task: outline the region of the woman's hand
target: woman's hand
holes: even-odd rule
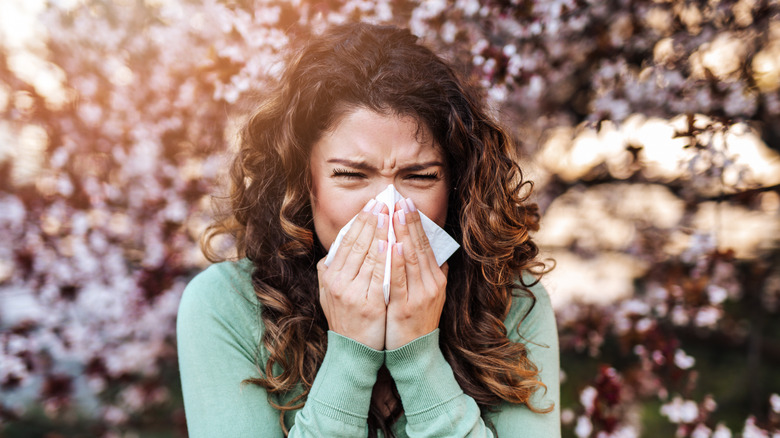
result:
[[[319,298],[330,330],[377,350],[383,350],[385,339],[386,309],[382,288],[384,274],[389,216],[386,207],[372,199],[360,213],[342,240],[330,265],[325,267],[324,258],[318,262]]]
[[[389,350],[398,348],[419,337],[427,334],[438,328],[445,298],[448,267],[446,263],[440,268],[437,263],[431,246],[423,229],[419,214],[410,198],[397,202],[393,216],[395,233],[397,241],[393,249],[390,294],[390,298],[387,310],[387,323],[385,341],[385,348]]]

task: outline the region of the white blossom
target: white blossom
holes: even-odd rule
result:
[[[696,403],[690,400],[684,400],[677,395],[672,401],[666,404],[662,405],[660,412],[669,419],[670,422],[675,423],[692,423],[698,416],[699,412]]]
[[[780,395],[779,395],[775,393],[770,396],[770,404],[772,411],[776,413],[780,413]]]
[[[716,427],[716,428],[712,435],[712,438],[731,438],[732,436],[731,430],[723,424],[719,423]]]
[[[579,438],[583,438],[590,437],[593,429],[593,426],[589,418],[585,416],[578,416],[576,424],[574,431],[575,435]]]
[[[695,365],[695,358],[686,354],[683,350],[677,349],[675,353],[674,359],[675,365],[681,369],[689,369]]]
[[[596,389],[590,386],[588,386],[581,391],[580,396],[580,402],[587,412],[589,413],[593,411],[595,407],[595,403],[598,393]]]
[[[715,327],[720,319],[722,314],[722,310],[718,308],[710,306],[702,308],[697,312],[695,319],[695,324],[700,327],[713,328]]]
[[[711,304],[716,305],[723,303],[727,299],[729,294],[727,290],[721,286],[715,284],[711,284],[707,286],[707,290],[708,298]]]
[[[179,295],[187,278],[204,263],[196,257],[198,230],[210,220],[207,195],[229,163],[227,142],[239,106],[280,76],[292,33],[308,34],[357,17],[367,22],[397,22],[400,3],[387,0],[334,1],[319,10],[309,2],[293,0],[296,23],[282,23],[284,6],[277,2],[254,2],[251,13],[234,1],[206,0],[199,2],[149,0],[141,2],[88,2],[57,0],[38,12],[33,27],[42,31],[33,48],[48,58],[29,62],[36,67],[34,81],[12,71],[0,81],[0,165],[10,159],[17,175],[21,154],[13,148],[25,131],[51,143],[33,157],[42,172],[31,188],[42,195],[39,200],[4,188],[0,192],[0,236],[7,245],[0,245],[0,323],[3,329],[28,321],[35,328],[23,335],[2,335],[0,343],[0,382],[19,379],[26,386],[41,372],[38,360],[45,356],[56,364],[76,362],[71,374],[78,375],[89,360],[105,364],[107,374],[85,377],[87,390],[102,396],[113,392],[116,377],[155,376],[162,358],[168,359]],[[614,148],[601,150],[589,168],[619,180],[635,175],[654,183],[679,185],[681,199],[717,187],[732,178],[736,187],[751,180],[717,132],[741,129],[735,123],[704,118],[704,114],[773,121],[780,112],[775,66],[777,41],[747,25],[735,31],[721,2],[711,2],[712,14],[725,14],[714,27],[711,16],[701,16],[698,25],[683,17],[679,8],[650,3],[558,0],[530,2],[528,10],[518,10],[517,2],[439,1],[409,3],[404,25],[452,59],[465,61],[464,71],[486,90],[493,113],[513,121],[508,128],[521,133],[529,152],[552,126],[578,132],[580,120],[631,125],[636,118],[663,120],[671,132],[686,130],[672,121],[696,113],[696,139],[704,148],[688,149],[674,174],[653,173],[647,163],[654,145],[646,139],[659,131],[657,123],[634,137],[613,129]],[[669,257],[693,268],[692,277],[712,274],[705,291],[709,305],[693,306],[685,299],[688,289],[658,281],[647,285],[647,294],[608,307],[603,327],[588,328],[576,345],[596,357],[609,337],[648,333],[662,320],[715,330],[727,309],[722,304],[740,299],[740,286],[731,261],[711,262],[711,255],[724,247],[711,230],[698,230],[681,215],[661,230],[682,236]],[[640,241],[659,238],[641,227],[659,225],[645,216],[633,219],[619,251],[641,266],[627,278],[627,291],[650,270],[665,264]],[[166,399],[165,390],[141,390],[131,382],[113,401],[93,412],[112,425],[124,424],[146,401]],[[686,424],[696,420],[698,406],[677,397],[661,409],[671,421]],[[634,345],[643,367],[666,364],[668,351]],[[671,36],[634,26],[652,16],[669,18],[657,28],[680,22],[682,27]],[[678,348],[672,361],[680,369],[691,370],[696,360]],[[584,415],[574,425],[577,436],[592,436],[596,426]],[[17,78],[43,94],[44,112],[29,91],[12,89]],[[592,411],[598,392],[590,385],[579,396],[584,408]],[[584,314],[557,308],[561,325],[581,319]],[[745,425],[744,436],[768,436],[750,418]],[[636,436],[631,426],[622,423],[611,436]],[[544,181],[561,175],[541,173],[541,206],[545,205]],[[731,437],[729,429],[719,423],[712,437]],[[629,144],[639,147],[634,165],[624,147]],[[682,150],[681,139],[664,138],[662,143]],[[595,41],[593,29],[607,23],[602,40]],[[780,396],[770,397],[773,413],[780,413]],[[706,436],[710,431],[700,423],[693,434]],[[57,406],[47,401],[43,412],[54,415]],[[713,400],[705,399],[700,409],[711,413]],[[8,51],[9,66],[22,58]],[[21,358],[28,353],[35,359],[32,366]],[[603,251],[594,244],[587,251]]]
[[[746,421],[742,433],[742,438],[769,438],[769,433],[756,425],[755,417],[751,415]]]
[[[699,423],[694,429],[692,433],[691,434],[691,438],[710,438],[712,433],[712,430],[707,427],[703,424]]]

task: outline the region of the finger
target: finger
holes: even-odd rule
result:
[[[383,203],[381,211],[377,216],[377,219],[374,237],[377,239],[387,240],[388,236],[389,222],[389,216],[387,213],[388,209]]]
[[[352,246],[357,240],[366,222],[371,215],[371,211],[377,203],[376,199],[371,199],[365,206],[352,224],[347,232],[342,239],[334,257],[329,267],[336,270],[341,270],[352,248]]]
[[[378,305],[384,305],[383,285],[385,272],[385,265],[387,254],[387,241],[383,239],[376,239],[371,251],[373,264],[365,263],[361,268],[358,279],[368,282],[367,295],[367,302]]]
[[[325,263],[325,261],[327,257],[325,257],[320,260],[319,261],[316,266],[318,275],[318,282],[320,287],[322,284],[322,277],[326,271],[327,271],[328,267]]]
[[[427,236],[423,229],[419,214],[411,198],[404,199],[406,208],[404,211],[409,233],[420,263],[421,273],[424,275],[432,272],[431,270],[438,266],[435,260],[435,256]]]
[[[392,247],[390,294],[389,305],[393,305],[393,303],[406,303],[408,297],[406,272],[403,245],[403,242],[396,242]]]
[[[411,229],[408,225],[407,216],[408,208],[402,199],[399,203],[399,208],[395,214],[394,223],[393,223],[397,241],[405,243],[403,245],[407,281],[411,286],[422,285],[421,272],[423,268],[422,262],[425,262],[421,254],[417,252],[412,236],[410,234]]]
[[[361,214],[368,214],[370,215],[366,221],[362,230],[358,237],[352,245],[344,265],[341,270],[341,275],[346,279],[354,279],[365,262],[372,246],[378,222],[378,213],[383,205],[376,203],[371,213],[361,212]]]
[[[323,258],[319,260],[316,266],[318,273],[321,273],[328,269],[329,268],[325,265],[325,261],[327,257],[323,257]]]
[[[422,253],[426,258],[430,268],[438,267],[435,254],[423,226],[420,214],[411,198],[407,198],[406,202],[409,208],[410,213],[406,215],[409,226],[418,236]]]
[[[444,262],[441,267],[441,270],[443,277],[439,277],[443,283],[440,283],[441,286],[446,286],[449,268],[448,262]]]
[[[371,219],[367,222],[363,232],[364,233],[368,234],[370,230],[368,225],[374,223],[373,234],[369,250],[366,255],[363,263],[365,264],[371,258],[372,263],[376,261],[376,254],[374,253],[379,240],[386,241],[389,227],[389,220],[388,215],[382,212],[387,211],[387,207],[383,204],[376,204],[371,213],[375,215],[375,219]],[[363,272],[363,268],[361,267],[359,272]],[[360,238],[363,237],[362,233]]]
[[[329,296],[326,292],[324,285],[322,281],[322,277],[328,268],[325,264],[326,257],[320,260],[317,264],[318,278],[318,291],[319,301],[327,320],[329,320],[330,316],[330,305]],[[330,320],[329,322],[329,328],[330,326]]]
[[[378,205],[381,211],[377,216],[377,220],[374,237],[374,242],[366,258],[366,262],[361,266],[357,278],[364,282],[368,283],[367,292],[369,300],[376,300],[379,296],[384,303],[384,296],[382,288],[384,277],[387,254],[387,239],[389,224],[388,208],[384,204]]]
[[[322,281],[322,277],[325,272],[328,268],[325,264],[326,256],[318,262],[316,266],[318,273],[318,284],[320,301],[322,301],[324,292]]]

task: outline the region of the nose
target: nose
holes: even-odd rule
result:
[[[407,198],[407,197],[402,188],[398,187],[392,177],[382,178],[377,181],[371,185],[371,195],[369,196],[375,197],[387,189],[389,185],[393,185],[395,190],[399,192],[402,198]],[[394,210],[395,204],[397,203],[398,199],[390,205],[389,211],[391,214]]]
[[[394,179],[391,177],[383,177],[378,179],[371,185],[371,189],[373,192],[373,196],[376,196],[383,191],[387,189],[388,186],[394,184]],[[397,191],[397,186],[396,189]]]

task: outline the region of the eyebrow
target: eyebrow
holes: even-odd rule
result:
[[[348,159],[333,158],[326,161],[328,163],[339,164],[357,169],[369,171],[376,171],[377,168],[363,161],[348,160]],[[420,171],[428,168],[437,166],[444,167],[443,163],[436,161],[430,161],[428,162],[418,163],[400,168],[404,171]]]

